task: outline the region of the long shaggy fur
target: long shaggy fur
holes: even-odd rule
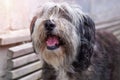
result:
[[[31,35],[35,51],[40,57],[43,63],[43,67],[42,78],[44,80],[110,80],[111,70],[109,67],[110,67],[109,57],[105,49],[104,50],[104,46],[100,40],[98,36],[97,35],[95,40],[95,25],[91,18],[84,14],[81,10],[79,6],[74,5],[70,5],[66,3],[59,3],[61,4],[53,3],[47,3],[42,6],[39,8],[37,13],[33,19],[31,23]],[[46,20],[50,20],[50,21],[54,22],[55,26],[56,26],[52,32],[50,34],[57,36],[59,36],[62,41],[62,45],[58,48],[54,50],[51,50],[47,49],[46,40],[47,36],[47,32],[45,29],[45,24]]]

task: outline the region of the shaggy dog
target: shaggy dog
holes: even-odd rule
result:
[[[116,41],[114,45],[118,48],[118,44],[119,42],[117,40],[114,36],[110,36],[112,37],[108,39],[105,37],[112,35],[105,32],[96,32],[95,29],[95,25],[91,18],[83,13],[80,8],[79,6],[74,5],[70,5],[66,3],[58,3],[60,4],[54,3],[47,3],[42,6],[41,6],[31,23],[31,35],[33,43],[33,47],[34,47],[36,53],[40,56],[40,60],[43,62],[42,75],[42,79],[45,80],[119,80],[115,70],[117,71],[118,67],[114,67],[112,61],[113,63],[113,59],[114,55],[112,55],[112,53],[117,54],[117,51],[111,49],[115,49],[110,47],[112,47],[113,46],[106,42],[113,42],[109,40],[110,39],[114,38],[114,41]],[[102,39],[106,39],[106,41],[102,41]]]

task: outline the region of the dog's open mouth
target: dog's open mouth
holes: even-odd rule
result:
[[[46,41],[47,49],[52,50],[54,50],[60,47],[61,43],[60,37],[53,35],[49,35],[48,37],[47,35]]]

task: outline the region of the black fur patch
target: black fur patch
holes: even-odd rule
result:
[[[81,20],[80,22],[78,32],[80,33],[77,33],[81,35],[80,36],[81,42],[80,40],[81,43],[79,47],[78,46],[78,51],[76,52],[78,52],[76,57],[76,61],[73,62],[73,66],[75,67],[76,71],[80,71],[84,69],[88,68],[88,67],[90,64],[90,59],[93,52],[93,47],[95,39],[95,25],[91,18],[90,18],[86,15],[82,17],[84,18],[83,22],[84,20],[83,24]]]

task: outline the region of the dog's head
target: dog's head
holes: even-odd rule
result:
[[[33,19],[31,23],[31,34],[34,48],[37,54],[38,53],[41,57],[41,59],[56,68],[57,68],[61,66],[68,66],[70,65],[77,59],[81,61],[85,59],[85,60],[88,59],[89,61],[90,55],[91,57],[95,36],[95,28],[94,23],[88,16],[84,14],[78,6],[70,5],[66,3],[62,3],[58,4],[54,3],[46,3],[48,4],[44,4],[44,6],[41,6],[37,14]],[[83,62],[85,62],[84,60]],[[80,57],[77,57],[78,56]]]

